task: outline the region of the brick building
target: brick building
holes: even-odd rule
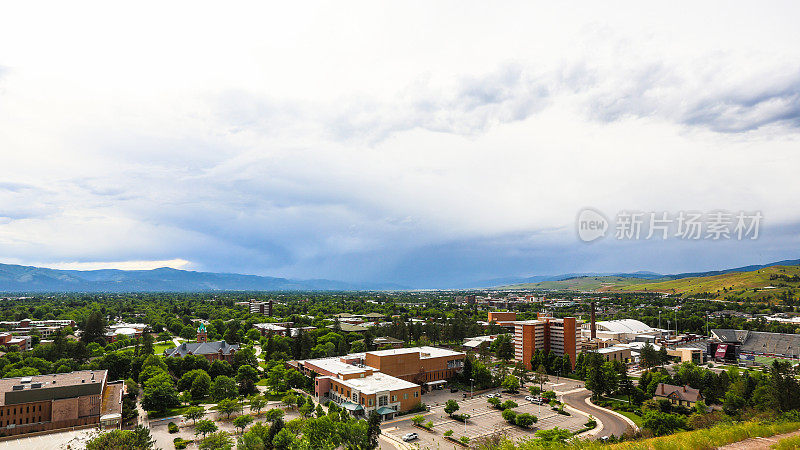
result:
[[[383,350],[352,354],[344,356],[296,361],[290,361],[289,365],[296,368],[305,375],[315,377],[315,394],[319,401],[332,400],[357,415],[375,410],[385,419],[391,418],[395,413],[409,410],[421,402],[423,387],[430,388],[443,384],[450,378],[463,368],[464,353],[432,347],[418,347]]]
[[[123,385],[121,381],[110,383],[106,380],[107,370],[96,370],[54,374],[0,379],[0,431],[6,435],[13,435],[101,423],[107,426],[118,426],[121,417],[122,405]]]
[[[515,333],[514,337],[515,353],[515,360],[524,364],[529,369],[536,369],[531,367],[531,359],[536,350],[541,350],[545,352],[550,352],[558,356],[568,355],[573,369],[581,349],[580,332],[580,323],[575,317],[569,317],[558,319],[539,313],[537,320],[519,321],[515,322]]]
[[[15,348],[19,351],[27,351],[31,349],[32,345],[32,340],[31,336],[17,336],[10,333],[0,333],[0,345],[7,350]]]
[[[182,343],[180,346],[166,349],[163,353],[164,357],[184,357],[190,355],[197,355],[204,356],[210,362],[217,360],[222,360],[232,363],[235,355],[240,347],[238,344],[229,344],[225,341],[218,341],[208,342],[207,337],[207,330],[204,324],[200,323],[197,330],[197,342],[189,343]]]

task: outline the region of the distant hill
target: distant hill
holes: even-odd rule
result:
[[[796,298],[796,293],[800,288],[800,260],[789,260],[763,265],[756,265],[724,270],[696,273],[688,273],[655,277],[637,277],[632,274],[621,274],[610,276],[601,276],[585,275],[554,280],[506,286],[501,287],[507,289],[541,289],[591,292],[654,292],[713,298],[730,297],[736,299],[776,299],[788,296]]]
[[[205,291],[291,291],[314,290],[380,290],[407,289],[403,286],[387,283],[349,283],[325,279],[299,280],[264,276],[188,271],[169,268],[162,268],[151,270],[94,270],[90,271],[62,270],[16,265],[0,264],[0,292],[26,293],[45,292],[182,292]]]

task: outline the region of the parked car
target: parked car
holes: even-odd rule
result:
[[[413,433],[408,433],[403,436],[402,439],[403,441],[408,442],[419,438],[418,434],[411,432]]]
[[[495,394],[490,394],[492,393],[486,395],[487,400],[489,398],[494,398],[495,396]]]
[[[459,391],[459,389],[458,388],[452,387],[451,389],[450,387],[450,392],[453,393],[455,393]]]
[[[533,397],[529,396],[525,396],[524,398],[525,400],[530,402],[534,402],[535,399]]]

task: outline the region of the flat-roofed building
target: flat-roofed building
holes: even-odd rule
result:
[[[463,368],[465,353],[436,347],[423,346],[419,347],[381,350],[365,352],[363,364],[384,373],[422,385],[434,386],[443,384]]]
[[[31,336],[21,336],[13,335],[10,333],[0,333],[0,346],[4,347],[7,350],[11,348],[15,348],[19,351],[27,351],[31,349],[32,344],[32,340]]]
[[[108,383],[106,370],[94,370],[65,373],[0,379],[0,431],[6,435],[13,435],[101,423],[101,416],[106,416],[105,426],[118,426],[121,417],[123,388],[122,382]]]
[[[620,361],[624,363],[629,363],[632,359],[632,351],[630,348],[614,346],[603,348],[596,351],[606,361]]]
[[[581,352],[580,323],[575,317],[568,317],[561,319],[554,318],[540,313],[536,320],[520,321],[515,322],[514,344],[515,348],[515,360],[521,362],[529,369],[536,369],[531,367],[531,359],[536,350],[541,350],[545,352],[550,352],[558,356],[568,355],[572,366],[574,369],[578,354]]]
[[[498,323],[508,321],[517,321],[517,316],[516,312],[512,311],[489,311],[488,314],[488,322],[494,321]]]

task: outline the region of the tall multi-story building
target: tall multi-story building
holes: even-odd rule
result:
[[[573,368],[581,350],[580,335],[580,323],[575,317],[568,317],[561,319],[554,318],[540,313],[536,320],[520,321],[515,322],[515,333],[514,337],[515,353],[515,360],[522,363],[529,369],[536,369],[531,367],[531,358],[536,350],[550,352],[558,356],[568,355]]]
[[[13,435],[72,427],[84,425],[99,424],[106,427],[120,425],[124,387],[122,382],[107,382],[107,370],[95,370],[55,374],[0,379],[0,432],[6,435]]]
[[[268,316],[273,316],[273,300],[269,300],[268,302],[260,302],[250,301],[248,304],[250,314],[262,314]]]

